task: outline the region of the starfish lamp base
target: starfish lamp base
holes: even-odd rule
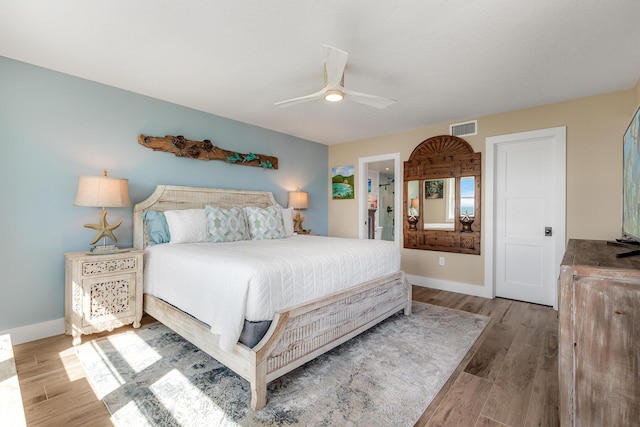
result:
[[[121,220],[116,223],[117,224],[109,225],[106,219],[107,212],[103,207],[101,214],[100,219],[98,224],[85,224],[84,227],[93,229],[96,231],[96,235],[93,241],[91,241],[91,245],[95,244],[102,238],[104,239],[102,246],[106,246],[106,237],[110,238],[114,243],[117,243],[117,239],[114,234],[113,231],[119,227],[122,222]]]
[[[293,219],[294,223],[294,231],[298,233],[300,233],[304,231],[303,226],[303,222],[305,218],[305,217],[301,215],[300,210],[299,208],[295,213],[295,215]]]

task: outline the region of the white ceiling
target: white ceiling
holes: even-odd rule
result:
[[[492,114],[634,87],[640,76],[640,0],[224,0],[0,0],[0,55],[218,115],[326,144],[350,141],[441,123],[454,122]],[[347,88],[398,100],[384,111],[346,101],[335,105],[319,100],[284,108],[274,107],[275,102],[316,92],[323,84],[323,44],[333,45],[350,53],[344,79]]]

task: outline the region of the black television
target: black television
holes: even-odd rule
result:
[[[622,238],[617,241],[632,245],[640,245],[640,194],[639,190],[640,184],[640,106],[636,111],[623,137],[623,189]],[[626,256],[640,254],[640,250],[618,255]]]

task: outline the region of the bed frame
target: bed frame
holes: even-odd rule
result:
[[[406,280],[404,273],[400,271],[312,301],[277,312],[264,338],[252,349],[239,343],[229,352],[221,350],[218,344],[219,336],[210,332],[210,327],[169,304],[150,295],[144,294],[144,311],[176,332],[248,381],[251,389],[251,408],[257,410],[266,404],[266,384],[359,334],[399,311],[403,310],[406,315],[411,314],[411,286]],[[148,242],[142,215],[146,210],[164,211],[174,209],[202,208],[208,204],[227,208],[234,206],[279,206],[270,192],[159,185],[149,198],[134,206],[134,247],[143,250]]]

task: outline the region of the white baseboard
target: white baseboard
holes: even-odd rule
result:
[[[421,276],[407,274],[406,276],[410,283],[414,285],[452,292],[493,299],[494,298],[492,290],[484,286],[455,282]]]
[[[14,345],[62,334],[65,332],[65,327],[64,318],[60,318],[36,324],[28,325],[16,328],[0,331],[0,335],[10,334],[12,344]]]

